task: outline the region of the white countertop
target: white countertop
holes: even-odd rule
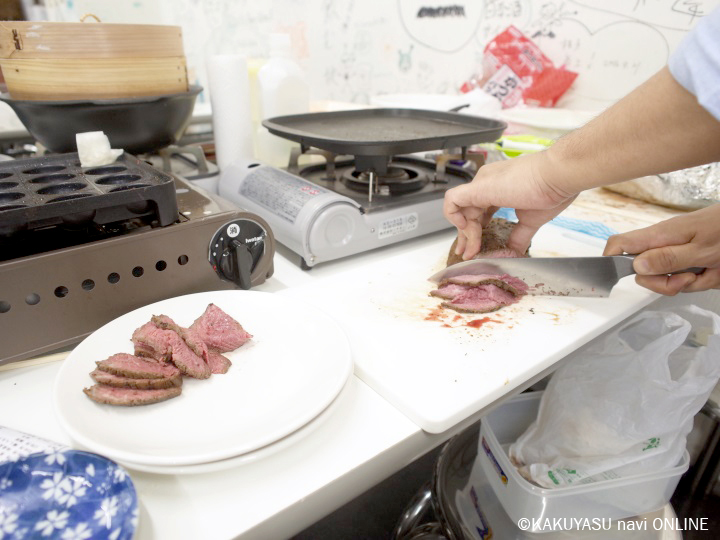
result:
[[[142,505],[137,539],[166,538],[178,539],[279,538],[293,535],[339,507],[476,421],[482,415],[480,410],[441,434],[428,434],[357,377],[353,376],[332,406],[333,410],[294,444],[260,458],[216,472],[197,474],[163,475],[130,471]],[[67,444],[71,441],[58,425],[51,403],[53,381],[62,363],[56,362],[0,370],[0,425]],[[453,231],[446,231],[383,249],[318,266],[308,273],[298,269],[296,256],[280,247],[275,259],[275,275],[256,290],[271,292],[288,291],[309,284],[317,284],[363,265],[371,266],[386,257],[415,253],[429,243],[450,241]],[[594,208],[602,209],[603,221],[612,220],[629,228],[645,225],[674,213],[654,208],[642,215],[636,211],[629,212],[626,220],[621,214],[627,210],[627,204],[610,215],[602,202],[605,195],[591,194],[577,202],[575,211],[585,219],[598,215]],[[507,389],[509,394],[518,392],[534,381],[527,380]],[[612,201],[622,200],[612,194]]]
[[[308,435],[292,446],[251,462],[220,471],[200,474],[164,475],[130,471],[141,502],[140,524],[137,539],[165,538],[182,539],[260,538],[292,536],[441,443],[469,423],[465,423],[442,435],[428,435],[355,376],[351,377],[332,406],[332,411]],[[71,441],[58,424],[51,404],[52,386],[62,362],[57,362],[0,370],[0,425],[70,445]],[[322,279],[357,266],[358,260],[342,260],[304,272],[290,259],[291,255],[281,247],[275,259],[275,276],[254,290],[274,292]],[[423,239],[396,246],[394,251],[416,249]],[[360,258],[377,260],[383,256],[382,249]]]

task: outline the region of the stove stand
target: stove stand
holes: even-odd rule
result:
[[[171,175],[177,210],[171,223],[160,227],[156,221],[136,218],[112,223],[88,223],[71,230],[64,224],[18,231],[0,237],[0,341],[0,364],[24,359],[76,343],[104,324],[137,308],[168,298],[203,291],[252,287],[261,284],[272,275],[275,240],[269,225],[263,218],[240,209],[224,200],[196,189],[188,182]],[[46,184],[28,182],[28,189]],[[0,203],[0,231],[4,212]]]
[[[482,159],[482,155],[473,155],[468,169],[453,163],[463,155],[442,154],[435,161],[407,155],[389,157],[382,172],[360,168],[356,157],[338,156],[325,150],[305,149],[303,155],[321,159],[320,163],[303,166],[299,164],[301,153],[294,151],[287,171],[252,162],[236,163],[222,174],[219,185],[220,195],[265,218],[272,228],[279,242],[300,255],[300,266],[307,269],[322,263],[452,227],[441,212],[446,189],[471,181]]]

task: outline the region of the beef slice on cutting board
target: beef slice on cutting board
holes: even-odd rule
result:
[[[431,291],[431,295],[445,300],[441,305],[462,313],[488,313],[517,302],[528,290],[527,285],[519,279],[508,275],[484,275],[482,276],[458,276],[441,282],[436,290]],[[522,255],[507,247],[510,234],[515,226],[515,223],[496,217],[483,229],[481,251],[473,259],[486,258],[519,257],[528,256],[527,252]],[[463,262],[462,256],[455,254],[457,237],[451,247],[448,255],[447,266]]]

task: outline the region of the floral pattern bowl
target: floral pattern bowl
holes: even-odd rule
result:
[[[59,449],[49,452],[37,453],[0,464],[0,540],[42,539],[75,540],[101,539],[116,540],[131,540],[137,527],[139,512],[137,494],[128,473],[119,465],[99,455],[68,449]]]

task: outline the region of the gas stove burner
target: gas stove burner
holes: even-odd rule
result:
[[[413,168],[400,166],[390,166],[385,174],[379,175],[374,179],[379,195],[396,195],[414,192],[423,188],[429,181],[429,176],[426,174],[422,174]],[[359,171],[355,169],[350,169],[343,173],[341,179],[344,184],[349,188],[359,192],[367,193],[371,182],[370,173],[366,171]]]
[[[305,154],[321,154],[325,159],[319,163],[298,167],[298,155],[292,159],[288,170],[300,177],[314,184],[356,201],[362,207],[364,212],[375,212],[390,206],[411,205],[434,199],[442,199],[447,189],[471,181],[474,175],[474,169],[467,169],[455,166],[450,161],[451,154],[442,155],[448,159],[429,160],[411,156],[393,156],[388,163],[386,173],[381,174],[358,169],[356,159],[336,159],[334,155],[323,152],[306,151]]]

